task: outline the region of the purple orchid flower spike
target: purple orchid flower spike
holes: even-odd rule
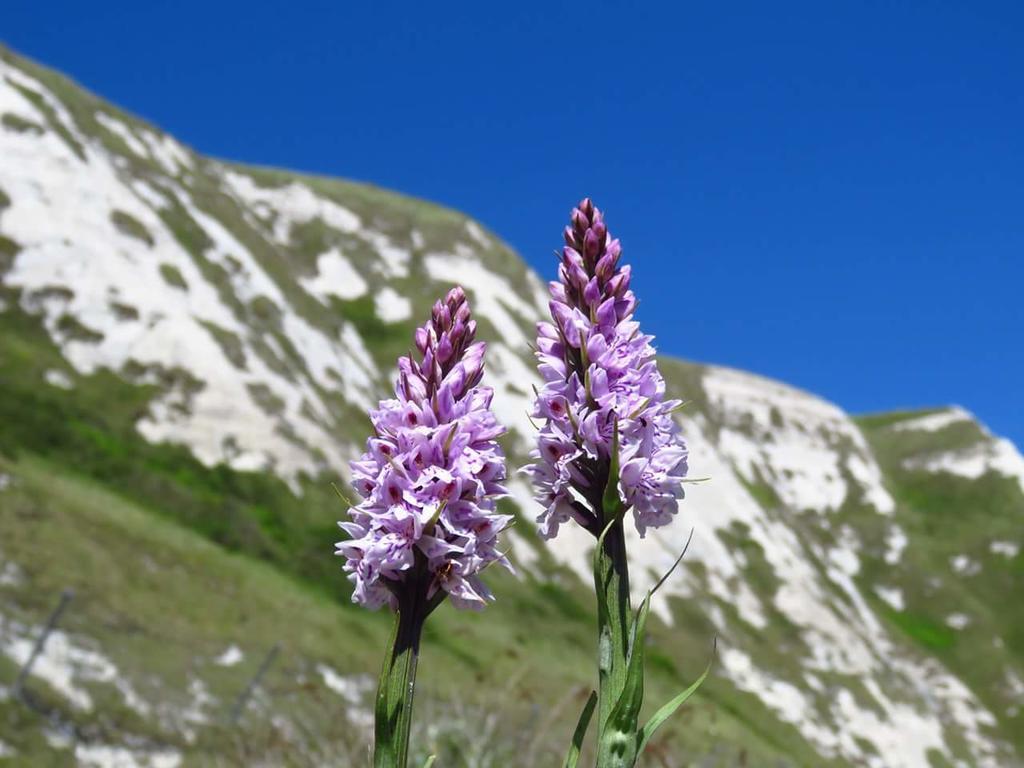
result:
[[[422,626],[428,615],[447,598],[458,608],[481,609],[493,597],[479,576],[493,562],[512,568],[498,548],[498,535],[513,519],[496,512],[496,501],[507,495],[505,459],[496,439],[505,432],[490,410],[493,391],[481,385],[485,344],[474,340],[476,329],[463,289],[456,287],[434,305],[430,321],[414,333],[416,352],[399,359],[394,399],[383,400],[370,416],[374,431],[361,458],[351,463],[352,485],[362,500],[349,510],[349,520],[338,524],[351,537],[336,544],[336,554],[345,558],[344,569],[354,583],[353,601],[372,609],[387,605],[398,613],[394,649],[384,665],[378,696],[375,765],[381,768],[406,765],[416,660]]]
[[[623,518],[629,511],[641,538],[651,528],[667,525],[676,515],[687,471],[687,450],[672,414],[682,403],[666,398],[664,381],[658,369],[651,336],[642,334],[633,316],[638,302],[630,288],[631,268],[619,265],[622,245],[609,234],[601,212],[586,198],[572,212],[559,265],[559,280],[550,284],[551,322],[538,323],[536,356],[543,383],[537,394],[533,416],[541,422],[532,464],[524,469],[531,476],[543,511],[538,519],[544,538],[555,537],[561,525],[574,521],[596,536],[594,574],[598,605],[598,768],[632,768],[655,728],[692,693],[696,686],[671,702],[642,729],[637,722],[643,695],[643,636],[650,594],[634,620],[630,603],[629,577]],[[566,765],[574,765],[594,705],[585,707]]]
[[[607,231],[601,211],[585,198],[573,212],[565,232],[558,281],[550,284],[552,322],[538,323],[537,350],[538,367],[544,381],[535,404],[534,417],[543,420],[530,472],[544,510],[539,519],[543,537],[556,536],[559,526],[573,519],[598,537],[607,523],[602,507],[613,459],[620,470],[617,478],[611,478],[622,509],[631,511],[636,528],[642,537],[648,528],[669,524],[676,512],[687,470],[687,451],[672,414],[682,403],[665,397],[665,383],[658,369],[651,337],[641,333],[633,315],[637,302],[630,288],[630,266],[618,266],[622,247]]]

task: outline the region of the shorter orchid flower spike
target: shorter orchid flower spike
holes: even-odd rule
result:
[[[458,608],[481,608],[493,597],[479,577],[481,571],[494,562],[512,568],[498,548],[498,535],[512,520],[511,516],[496,514],[496,500],[507,495],[505,459],[496,439],[505,432],[490,410],[493,391],[481,384],[485,343],[474,341],[476,329],[464,291],[457,287],[434,305],[430,320],[414,333],[416,352],[399,359],[394,399],[383,400],[370,415],[375,434],[368,439],[365,454],[351,463],[352,485],[363,500],[349,510],[350,520],[338,524],[351,537],[336,544],[336,554],[345,558],[344,568],[355,585],[353,601],[373,609],[385,604],[397,609],[403,592],[421,590],[431,606],[448,597]]]

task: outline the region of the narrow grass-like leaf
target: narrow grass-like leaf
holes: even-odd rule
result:
[[[653,596],[663,584],[671,575],[678,566],[685,555],[692,540],[695,529],[692,526],[686,542],[682,550],[677,558],[672,565],[651,590],[650,593]]]
[[[608,616],[608,608],[604,601],[600,597],[605,591],[604,579],[601,562],[604,547],[604,543],[607,535],[614,524],[614,520],[607,523],[597,540],[597,542],[594,552],[594,559],[593,563],[595,588],[599,597],[598,601],[599,626],[603,626],[605,622],[601,621]]]
[[[394,707],[392,696],[392,680],[394,669],[394,656],[393,651],[398,635],[400,618],[396,612],[390,638],[386,648],[384,661],[378,683],[375,705],[375,761],[386,750],[390,748],[394,739],[395,720],[393,711]]]
[[[621,517],[614,517],[605,523],[605,527],[598,539],[594,555],[594,581],[598,607],[598,742],[602,740],[610,717],[626,683],[632,617],[629,605],[628,587]]]
[[[436,760],[436,755],[430,755],[423,764],[423,768],[431,768]]]
[[[585,737],[591,719],[598,700],[596,691],[591,691],[577,724],[569,751],[563,764],[563,768],[576,768],[580,755],[583,741]]]
[[[336,483],[332,482],[331,485],[335,492],[342,501],[350,508],[355,506],[345,495],[341,490]]]
[[[641,755],[647,744],[657,729],[684,703],[694,694],[707,678],[713,665],[713,657],[704,671],[694,683],[660,708],[644,726],[640,735],[640,740],[637,750],[637,756]]]

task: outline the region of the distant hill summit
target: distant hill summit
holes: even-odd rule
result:
[[[460,213],[373,186],[211,160],[45,68],[0,47],[0,761],[47,766],[74,757],[82,765],[356,765],[365,753],[366,717],[387,618],[352,609],[332,546],[343,507],[331,491],[369,431],[365,411],[390,390],[394,366],[434,299],[458,282],[466,289],[488,348],[487,375],[513,467],[526,463],[530,445],[534,323],[548,312],[545,283],[497,236]],[[661,364],[673,395],[692,401],[680,414],[695,478],[674,524],[633,541],[637,590],[644,590],[674,559],[692,526],[696,532],[686,560],[659,595],[649,686],[668,691],[704,667],[716,635],[720,654],[712,677],[671,733],[653,747],[669,766],[1024,766],[1024,501],[1024,457],[960,408],[854,417],[814,395],[754,374],[665,358]],[[490,576],[499,601],[479,617],[442,610],[426,648],[423,693],[446,726],[416,735],[420,750],[450,755],[446,765],[553,765],[571,727],[575,690],[590,680],[590,659],[577,656],[592,632],[588,534],[568,529],[551,543],[536,537],[530,488],[516,476],[507,508],[521,518],[509,537],[519,577]],[[63,587],[77,593],[29,681],[41,706],[33,711],[15,700],[10,686]],[[275,642],[284,650],[237,728],[226,717],[236,697]],[[479,738],[490,740],[477,763],[446,749]],[[472,699],[481,681],[509,693],[499,702]],[[644,256],[625,245],[625,260],[642,270]],[[483,727],[489,709],[502,723]]]

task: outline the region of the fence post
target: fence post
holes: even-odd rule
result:
[[[14,694],[21,701],[25,702],[25,684],[34,664],[43,651],[48,638],[55,628],[67,606],[75,595],[70,589],[66,589],[61,592],[59,603],[50,615],[36,641],[28,658],[20,669],[14,685]]]
[[[236,724],[254,691],[280,651],[280,643],[275,643],[266,656],[255,674],[239,695],[232,708],[230,715],[230,723]]]

